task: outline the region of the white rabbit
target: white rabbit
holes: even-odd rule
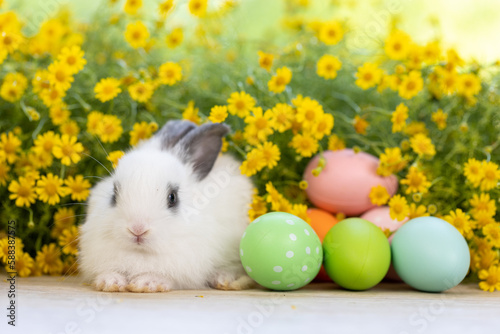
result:
[[[124,155],[112,175],[98,183],[91,191],[85,223],[81,225],[79,267],[85,279],[92,283],[98,290],[109,291],[157,292],[175,289],[196,289],[210,287],[222,289],[245,289],[253,285],[253,281],[246,275],[239,259],[239,241],[248,223],[248,210],[253,188],[251,181],[240,173],[238,161],[227,155],[219,155],[223,138],[230,129],[224,124],[206,124],[198,127],[193,123],[186,121],[169,121],[155,136]]]

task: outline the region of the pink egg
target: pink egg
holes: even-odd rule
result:
[[[409,220],[406,217],[403,221],[399,221],[391,219],[389,211],[391,209],[387,206],[383,206],[381,207],[377,207],[370,210],[363,214],[361,218],[365,219],[373,223],[384,230],[384,229],[388,229],[392,232],[394,232],[406,222]],[[396,281],[402,281],[398,275],[391,264],[388,272],[385,278],[389,280]],[[389,242],[391,242],[394,235],[393,233],[389,238]]]
[[[326,161],[326,165],[320,174],[316,177],[312,175],[312,170],[317,167],[319,159],[319,155],[315,156],[309,163],[306,168],[304,175],[304,179],[308,182],[307,194],[310,201],[319,208],[336,213],[341,212],[349,216],[356,216],[361,214],[374,207],[370,200],[369,195],[371,188],[377,185],[383,185],[391,196],[396,193],[398,186],[398,182],[396,177],[392,175],[388,177],[379,176],[376,172],[380,161],[375,157],[369,154],[363,152],[355,153],[351,148],[337,151],[326,151],[322,153]]]
[[[390,214],[390,208],[387,206],[382,206],[380,207],[376,207],[364,213],[360,218],[367,220],[371,222],[379,227],[383,230],[388,229],[392,232],[396,231],[400,227],[409,219],[407,217],[402,221],[395,220],[391,219]]]

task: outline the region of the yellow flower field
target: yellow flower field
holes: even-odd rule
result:
[[[303,172],[310,158],[327,150],[350,148],[376,155],[380,161],[377,172],[381,176],[397,175],[400,187],[398,193],[391,198],[384,187],[374,187],[369,195],[373,204],[390,206],[392,218],[402,219],[431,215],[443,218],[458,229],[468,241],[471,257],[470,277],[485,291],[500,290],[500,215],[497,211],[500,175],[499,62],[482,64],[464,60],[456,49],[444,47],[439,37],[419,44],[394,21],[377,48],[354,52],[348,45],[352,29],[347,18],[334,16],[327,20],[317,18],[309,12],[312,0],[288,0],[280,21],[280,32],[266,40],[255,39],[234,29],[234,13],[240,5],[238,1],[180,0],[158,1],[155,12],[145,9],[141,0],[105,0],[90,22],[77,22],[68,8],[63,7],[31,34],[26,33],[26,20],[5,1],[0,8],[0,193],[2,200],[0,215],[0,259],[5,266],[8,259],[7,222],[15,219],[17,226],[16,269],[20,276],[71,274],[77,272],[78,226],[84,219],[85,203],[93,184],[115,167],[126,150],[153,135],[167,120],[183,118],[198,123],[223,122],[231,126],[232,132],[224,141],[222,149],[241,158],[241,172],[255,180],[255,194],[249,210],[251,220],[269,211],[286,211],[308,220],[307,208],[312,206],[304,192],[308,185],[303,179]],[[195,25],[171,24],[171,18],[183,10],[193,18]],[[321,158],[312,174],[321,174],[326,162]],[[329,5],[334,14],[338,0]]]

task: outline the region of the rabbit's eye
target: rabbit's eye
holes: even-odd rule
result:
[[[169,208],[174,207],[176,205],[177,201],[177,195],[176,191],[173,191],[169,193],[167,197],[167,203]]]

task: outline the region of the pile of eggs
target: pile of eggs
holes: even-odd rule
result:
[[[319,176],[313,176],[312,171],[318,165],[319,155],[312,159],[305,171],[304,178],[308,183],[307,196],[317,208],[309,209],[310,224],[291,214],[280,212],[268,213],[254,220],[247,228],[240,242],[240,259],[247,274],[262,286],[275,290],[294,290],[302,287],[314,279],[325,280],[331,279],[343,288],[351,290],[366,290],[378,284],[384,277],[401,280],[416,289],[429,292],[440,292],[458,285],[468,273],[470,258],[468,245],[457,229],[445,221],[435,217],[423,217],[401,221],[391,220],[388,207],[375,207],[368,198],[371,188],[377,185],[383,185],[391,196],[397,192],[398,181],[395,176],[382,177],[377,174],[378,159],[366,153],[346,149],[339,151],[327,151],[323,153],[326,164]],[[353,217],[338,221],[332,213],[341,213]],[[394,232],[389,240],[383,230]]]

